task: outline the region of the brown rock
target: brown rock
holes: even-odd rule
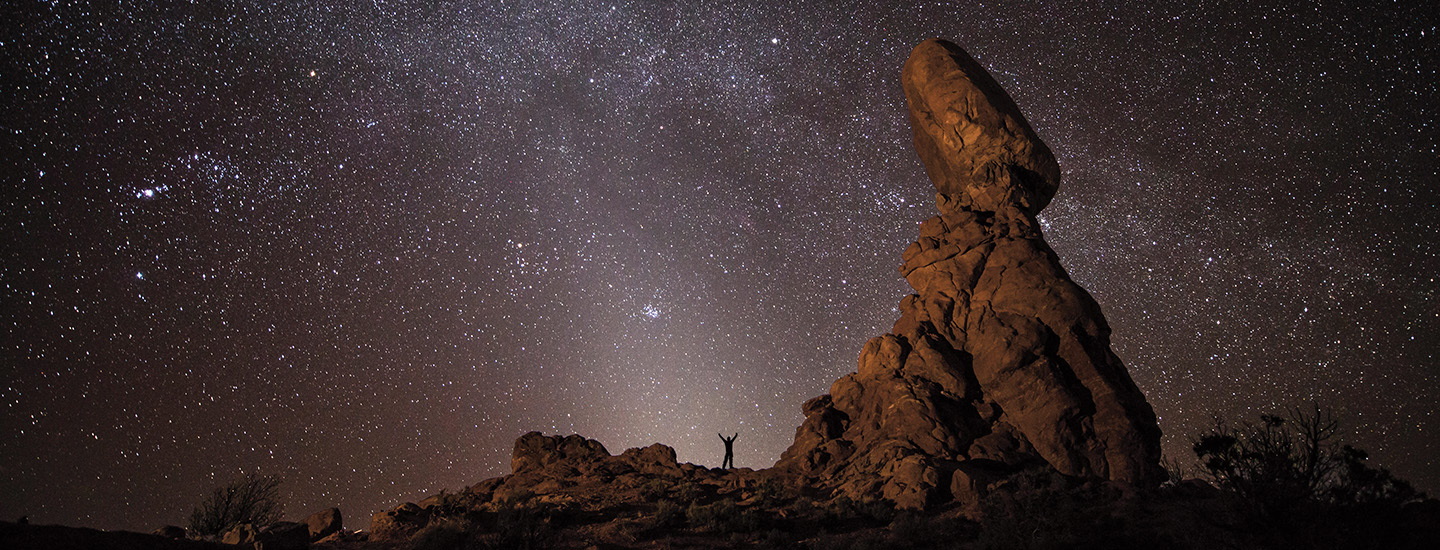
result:
[[[258,531],[250,523],[243,523],[234,526],[223,535],[221,539],[221,543],[232,545],[250,545],[257,541]]]
[[[426,499],[419,505],[407,503],[393,510],[376,514],[372,519],[372,540],[395,540],[409,536],[433,519],[466,510],[505,508],[537,503],[558,508],[593,506],[602,508],[616,504],[646,502],[655,491],[643,487],[655,481],[667,489],[686,480],[697,481],[709,473],[702,468],[677,463],[675,450],[659,443],[645,447],[628,449],[619,455],[611,455],[601,443],[578,435],[550,436],[532,431],[516,440],[512,457],[513,474],[477,483],[458,493],[436,495]]]
[[[597,441],[588,439],[578,435],[562,436],[546,436],[538,432],[530,432],[517,439],[512,456],[512,472],[517,475],[548,469],[554,474],[565,475],[588,472],[590,468],[611,456],[604,446]]]
[[[857,371],[834,382],[828,395],[805,403],[806,420],[776,468],[797,476],[799,481],[862,500],[878,494],[904,508],[921,508],[947,498],[969,503],[1005,474],[1037,466],[1071,476],[1141,484],[1156,484],[1165,477],[1159,465],[1159,431],[1153,411],[1109,346],[1109,328],[1095,300],[1070,279],[1043,239],[1035,216],[1057,192],[1061,174],[1053,156],[995,80],[957,45],[931,39],[915,48],[902,73],[917,151],[936,189],[939,214],[921,225],[919,239],[904,252],[901,272],[917,293],[904,299],[892,333],[871,339],[861,352]]]
[[[379,541],[404,539],[425,526],[429,522],[431,515],[429,510],[423,509],[413,503],[405,503],[393,510],[380,512],[373,515],[370,530],[370,539]]]
[[[657,443],[647,447],[626,449],[617,459],[639,473],[652,476],[669,477],[677,477],[682,474],[678,464],[676,453],[673,448]]]
[[[315,513],[306,518],[304,522],[307,527],[310,541],[317,541],[329,535],[340,531],[343,527],[341,512],[338,508],[330,508]]]

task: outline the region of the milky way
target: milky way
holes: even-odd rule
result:
[[[1237,420],[1312,401],[1335,410],[1375,462],[1431,491],[1440,489],[1437,244],[1436,21],[1422,2],[1367,7],[1076,2],[969,5],[857,2],[763,7],[707,2],[373,2],[202,3],[164,6],[26,2],[8,11],[0,45],[4,92],[0,382],[0,519],[145,530],[183,521],[208,488],[250,471],[281,475],[288,517],[338,505],[356,528],[377,510],[507,473],[512,440],[530,430],[596,437],[613,452],[658,441],[675,446],[681,460],[717,466],[724,449],[715,432],[735,433],[738,466],[769,467],[792,439],[803,402],[852,369],[865,339],[887,332],[908,289],[896,268],[920,221],[934,214],[933,191],[912,148],[898,72],[911,47],[932,35],[956,41],[985,63],[1055,152],[1065,173],[1059,196],[1041,216],[1046,236],[1074,278],[1094,294],[1114,328],[1114,347],[1159,414],[1168,456],[1186,458],[1189,439],[1219,414]]]

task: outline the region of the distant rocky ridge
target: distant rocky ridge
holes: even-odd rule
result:
[[[516,440],[512,457],[512,474],[487,480],[454,493],[444,493],[374,515],[369,535],[372,540],[404,540],[437,518],[503,510],[517,505],[541,506],[554,510],[612,510],[668,498],[687,501],[724,494],[743,499],[753,495],[765,474],[747,468],[720,470],[687,463],[678,463],[674,449],[661,444],[629,449],[618,455],[611,455],[601,443],[578,435],[551,436],[532,431]]]
[[[904,299],[892,333],[871,339],[861,353],[858,371],[834,382],[828,394],[805,403],[806,420],[776,467],[805,485],[833,490],[855,498],[878,494],[905,508],[921,508],[946,500],[976,500],[988,485],[1020,470],[1043,467],[1068,476],[1144,485],[1156,485],[1166,477],[1160,465],[1160,433],[1154,412],[1109,346],[1110,329],[1093,298],[1070,279],[1043,238],[1035,217],[1059,188],[1060,170],[1049,148],[1038,138],[1003,89],[960,46],[931,39],[915,48],[901,73],[917,150],[935,187],[940,214],[921,224],[920,238],[904,252],[900,270],[917,293]]]

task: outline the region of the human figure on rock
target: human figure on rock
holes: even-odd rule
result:
[[[725,453],[721,468],[724,469],[734,468],[733,453],[733,443],[738,436],[738,432],[729,438],[725,438],[722,434],[716,434],[721,438],[725,445]]]

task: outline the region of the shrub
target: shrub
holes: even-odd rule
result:
[[[494,538],[494,546],[519,550],[535,550],[548,547],[555,536],[547,510],[533,504],[519,504],[514,501],[507,501],[496,511],[496,532]]]
[[[778,480],[773,478],[766,478],[760,482],[757,488],[757,493],[760,505],[765,508],[775,508],[780,507],[782,503],[791,500],[796,496],[794,491]]]
[[[825,516],[831,520],[848,520],[863,519],[881,523],[889,523],[895,516],[895,510],[893,504],[883,499],[875,499],[857,502],[847,496],[842,495],[829,502],[825,509]]]
[[[660,528],[678,527],[683,524],[686,518],[686,510],[671,500],[661,500],[657,503],[655,518],[655,527]]]
[[[452,550],[465,548],[474,535],[473,526],[467,522],[456,519],[442,519],[431,523],[414,534],[409,540],[409,548],[413,550]]]
[[[263,476],[251,473],[237,479],[222,487],[217,488],[197,507],[192,511],[188,531],[200,536],[213,536],[222,534],[238,524],[249,523],[259,529],[280,521],[282,508],[278,501],[279,478],[275,476]]]
[[[1406,513],[1407,506],[1425,497],[1406,482],[1396,478],[1387,470],[1366,465],[1367,453],[1338,441],[1339,424],[1330,413],[1316,407],[1308,411],[1292,407],[1286,416],[1262,415],[1260,424],[1245,422],[1233,427],[1218,419],[1214,428],[1193,441],[1193,449],[1201,463],[1201,477],[1228,493],[1239,513],[1237,527],[1256,536],[1262,545],[1278,547],[1334,548],[1383,548],[1404,547],[1426,537],[1416,528],[1425,523]]]
[[[1392,476],[1388,470],[1371,468],[1365,464],[1366,452],[1336,441],[1340,425],[1332,415],[1316,406],[1310,413],[1297,408],[1289,409],[1287,416],[1262,415],[1260,424],[1245,422],[1233,427],[1218,418],[1214,428],[1193,441],[1192,448],[1201,463],[1202,475],[1207,481],[1238,496],[1265,518],[1295,512],[1297,505],[1319,503],[1349,505],[1365,505],[1381,503],[1402,504],[1423,496],[1415,492],[1409,484]]]
[[[655,500],[664,497],[667,493],[670,487],[670,483],[660,479],[656,479],[648,482],[641,486],[640,491],[642,497],[646,500]]]
[[[704,492],[703,488],[697,483],[687,481],[676,487],[675,494],[678,501],[684,503],[692,503],[702,497]]]
[[[686,511],[686,517],[691,527],[703,532],[726,533],[747,533],[757,531],[760,527],[760,517],[752,510],[740,508],[733,500],[727,499],[708,505],[691,504]]]

